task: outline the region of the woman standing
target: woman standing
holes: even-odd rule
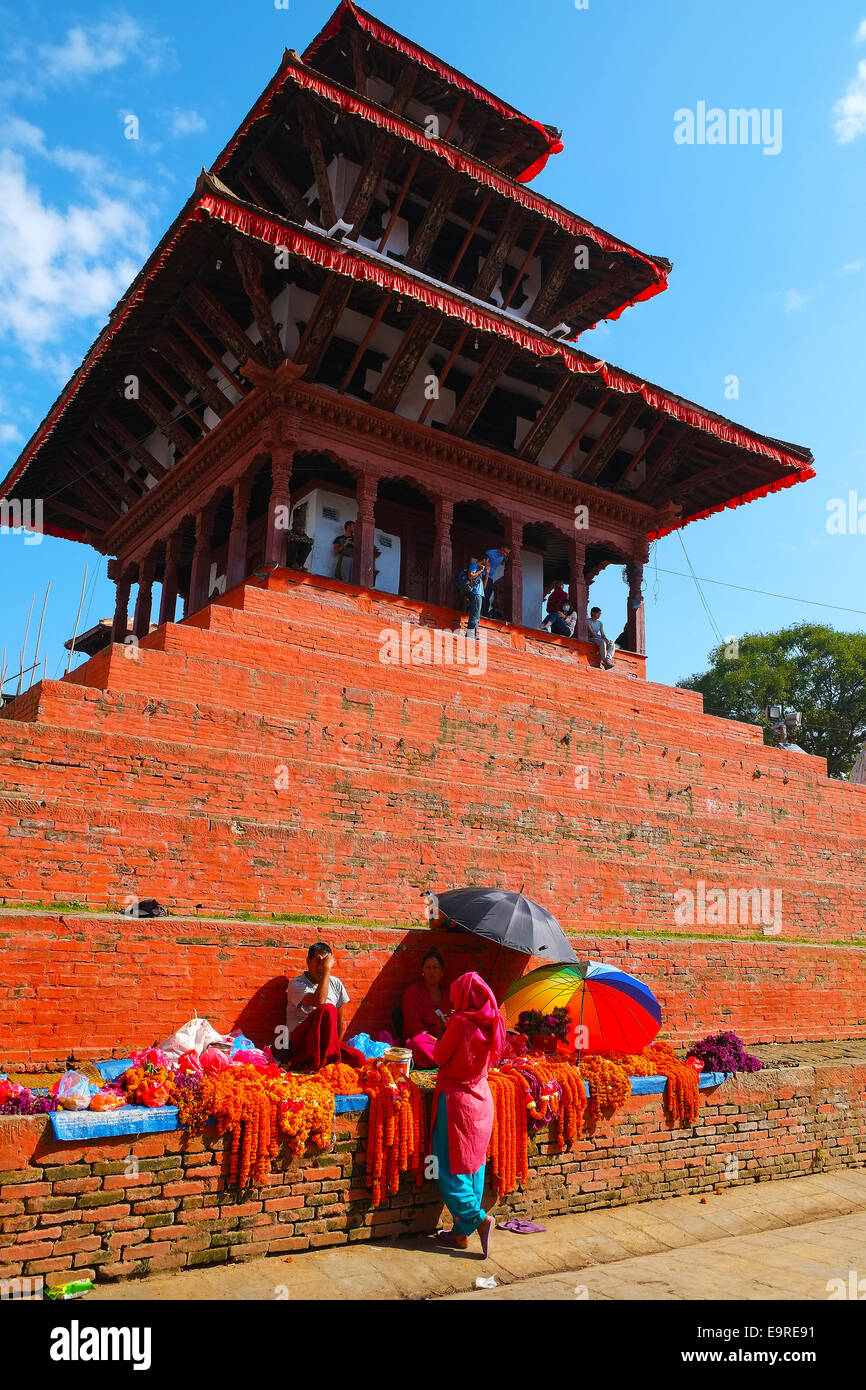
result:
[[[433,1152],[437,1160],[439,1189],[454,1221],[452,1230],[437,1232],[437,1241],[453,1249],[467,1249],[469,1235],[478,1230],[484,1259],[488,1255],[494,1220],[481,1207],[486,1159],[493,1126],[494,1106],[487,1078],[489,1067],[497,1063],[505,1046],[506,1027],[495,998],[487,984],[475,973],[464,974],[450,986],[454,1013],[433,1050],[433,1059],[439,1069],[431,1116]]]
[[[405,1039],[405,1046],[411,1049],[415,1066],[420,1069],[434,1068],[433,1050],[437,1041],[442,1035],[452,1010],[449,986],[444,979],[444,962],[438,950],[434,946],[425,955],[422,964],[421,979],[407,987],[402,998],[403,1035]]]

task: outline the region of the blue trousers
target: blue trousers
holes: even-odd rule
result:
[[[467,635],[471,634],[477,641],[478,635],[478,625],[481,614],[482,606],[484,597],[483,593],[471,593],[468,598],[469,613],[467,629]]]
[[[444,1096],[439,1096],[437,1115],[432,1137],[432,1148],[438,1164],[438,1184],[444,1201],[453,1218],[455,1232],[468,1237],[485,1221],[487,1215],[481,1205],[483,1194],[485,1171],[484,1163],[475,1174],[452,1174],[449,1159],[447,1104]]]

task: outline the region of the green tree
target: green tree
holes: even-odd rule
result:
[[[804,727],[791,737],[809,753],[826,757],[830,776],[843,777],[850,772],[866,730],[866,633],[842,633],[822,624],[799,623],[775,633],[745,635],[741,640],[715,648],[710,654],[710,670],[680,681],[678,686],[703,693],[707,713],[765,726],[765,744],[774,745],[776,741],[766,724],[765,707],[777,702],[801,712]]]

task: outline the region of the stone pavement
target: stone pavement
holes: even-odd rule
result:
[[[866,1168],[845,1168],[825,1174],[725,1188],[720,1195],[685,1196],[548,1219],[546,1233],[524,1236],[497,1230],[490,1260],[482,1261],[475,1240],[467,1255],[440,1250],[423,1238],[367,1243],[155,1276],[144,1280],[98,1285],[86,1300],[368,1300],[449,1298],[606,1299],[828,1299],[827,1280],[838,1277],[847,1281],[850,1269],[866,1280]],[[497,1289],[487,1292],[474,1289],[477,1277],[496,1278]]]

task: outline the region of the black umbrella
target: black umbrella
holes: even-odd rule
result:
[[[446,918],[465,931],[495,942],[499,945],[553,963],[576,963],[577,957],[562,928],[550,912],[524,895],[493,887],[452,889],[436,896],[439,910]]]

